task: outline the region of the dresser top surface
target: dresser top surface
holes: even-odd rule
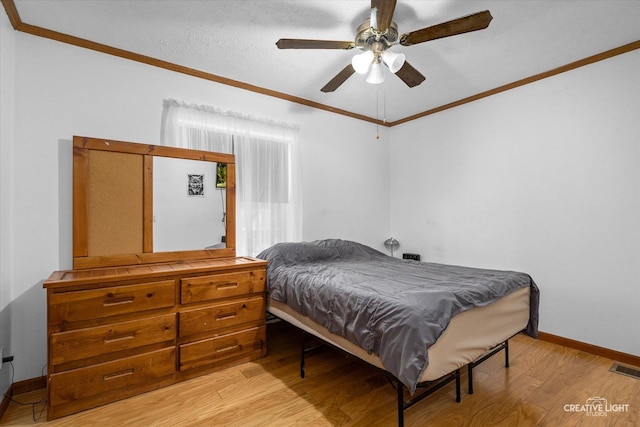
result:
[[[157,263],[90,269],[55,271],[43,284],[43,288],[55,288],[73,285],[97,283],[111,281],[158,277],[169,275],[208,273],[222,273],[228,271],[265,267],[268,261],[249,257],[233,257],[231,258],[218,258]]]

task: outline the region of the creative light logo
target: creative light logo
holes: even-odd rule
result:
[[[591,397],[593,398],[588,398],[584,404],[564,404],[564,412],[580,412],[585,414],[588,416],[606,416],[610,413],[629,412],[629,404],[627,403],[622,404],[618,403],[612,404],[608,403],[607,399],[600,397]]]

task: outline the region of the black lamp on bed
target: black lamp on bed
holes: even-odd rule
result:
[[[398,249],[400,245],[398,241],[392,237],[388,239],[384,242],[384,244],[385,248],[390,251],[392,258],[393,256],[394,251]]]

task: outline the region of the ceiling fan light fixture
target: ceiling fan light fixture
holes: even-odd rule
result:
[[[405,55],[400,53],[396,53],[388,50],[381,53],[382,59],[392,73],[397,73],[401,69],[405,62]]]
[[[371,69],[366,79],[366,82],[372,84],[381,84],[384,80],[383,69],[381,61],[376,61],[371,64]]]
[[[368,72],[374,58],[374,55],[372,51],[366,51],[362,53],[355,55],[352,59],[352,65],[357,74],[365,74]]]
[[[384,82],[384,68],[382,64],[395,74],[410,88],[420,85],[426,79],[423,75],[406,61],[404,55],[385,51],[397,44],[405,47],[434,40],[480,30],[487,28],[493,18],[490,12],[486,10],[399,35],[397,25],[393,20],[396,9],[396,0],[371,0],[370,17],[357,27],[354,41],[319,40],[311,39],[279,39],[275,45],[280,49],[336,49],[349,50],[355,48],[360,49],[363,53],[352,58],[351,63],[347,65],[324,86],[320,90],[325,93],[333,92],[349,78],[353,73],[368,74],[366,81],[373,84],[378,84]]]

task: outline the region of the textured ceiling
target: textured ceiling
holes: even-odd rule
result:
[[[407,60],[427,78],[421,85],[409,89],[398,77],[388,73],[382,85],[367,84],[364,76],[355,74],[333,93],[324,93],[319,90],[352,59],[357,50],[278,50],[274,43],[280,38],[353,40],[357,26],[369,17],[370,1],[291,0],[287,1],[90,0],[13,0],[23,22],[217,75],[358,114],[391,122],[416,114],[640,40],[640,0],[504,1],[435,0],[417,1],[398,0],[394,18],[401,34],[484,10],[492,12],[493,20],[487,29],[406,47],[394,46],[392,50],[406,54]]]

